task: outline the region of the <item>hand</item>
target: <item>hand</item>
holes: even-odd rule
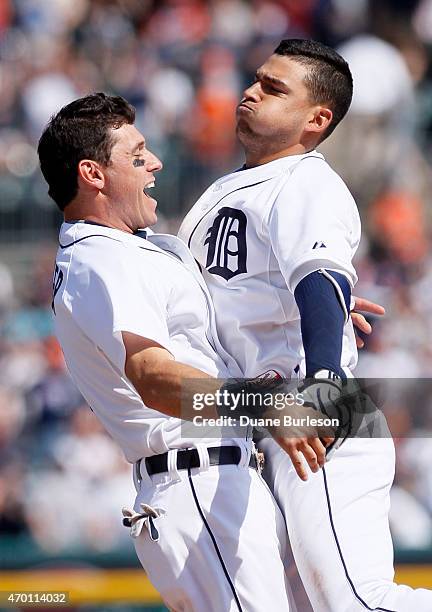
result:
[[[317,472],[326,462],[326,447],[335,444],[334,429],[328,426],[309,424],[329,415],[317,408],[319,402],[311,393],[312,389],[321,386],[326,398],[331,401],[340,395],[339,389],[332,384],[323,382],[319,385],[318,383],[309,387],[309,392],[304,399],[309,401],[309,405],[288,404],[284,407],[267,406],[264,412],[261,406],[255,414],[256,409],[254,405],[247,407],[247,413],[252,416],[263,417],[275,423],[284,423],[283,425],[267,426],[268,430],[284,451],[288,454],[299,477],[305,481],[309,478],[301,455],[302,455],[313,472]],[[222,388],[232,393],[247,391],[257,394],[283,393],[292,395],[296,388],[290,388],[276,371],[271,370],[251,379],[232,379],[226,382]],[[285,424],[285,417],[292,419],[289,424]]]
[[[303,458],[305,459],[312,472],[316,473],[323,467],[326,461],[326,447],[334,442],[334,438],[326,437],[322,438],[314,437],[297,437],[291,438],[275,436],[274,439],[289,456],[297,473],[301,480],[308,481],[308,475]]]
[[[297,473],[301,480],[306,481],[308,477],[305,461],[310,468],[312,472],[316,472],[326,463],[326,447],[334,443],[333,429],[325,426],[299,425],[299,419],[305,419],[306,416],[310,419],[316,419],[325,416],[314,409],[310,407],[295,405],[294,407],[290,407],[287,414],[292,417],[294,425],[269,429],[274,439],[289,456]]]
[[[298,432],[297,438],[275,437],[282,448],[289,454],[298,475],[303,480],[307,480],[307,473],[301,455],[305,458],[311,470],[316,473],[325,463],[331,453],[341,445],[351,430],[351,415],[349,407],[340,402],[343,382],[340,376],[328,370],[322,369],[315,373],[314,378],[305,380],[298,389],[303,399],[302,412],[312,410],[312,419],[315,412],[315,419],[318,415],[336,420],[336,427],[318,428]],[[294,412],[300,412],[297,405]]]
[[[372,327],[361,313],[356,311],[359,310],[381,316],[385,314],[385,309],[381,306],[364,298],[361,298],[353,296],[355,300],[354,310],[350,313],[354,327],[359,329],[362,332],[368,335],[372,332]],[[358,348],[363,348],[364,342],[356,333],[356,343]]]

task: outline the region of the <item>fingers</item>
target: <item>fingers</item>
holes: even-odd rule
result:
[[[355,337],[356,341],[356,345],[359,349],[363,348],[365,344],[363,340],[358,336],[356,335]]]
[[[289,455],[297,474],[302,481],[307,481],[308,475],[305,460],[312,472],[316,473],[325,464],[326,458],[326,450],[325,445],[333,441],[333,438],[323,438],[324,444],[319,438],[275,438],[280,445]]]
[[[304,441],[299,449],[303,455],[307,462],[312,472],[317,473],[322,465],[320,464],[321,452],[319,450],[319,457],[313,446],[309,443],[310,439],[306,440],[308,441]],[[325,456],[325,448],[324,450],[324,458]],[[319,438],[314,440],[318,440],[319,444]]]
[[[312,438],[308,440],[310,446],[315,454],[319,467],[324,467],[326,460],[326,445],[318,438]]]
[[[369,334],[372,332],[372,327],[361,313],[353,312],[352,311],[351,316],[353,323],[358,329],[364,333]]]
[[[355,301],[355,309],[371,313],[377,315],[385,315],[385,309],[379,305],[366,299],[353,296]],[[369,335],[372,331],[372,327],[361,313],[353,311],[350,313],[354,327],[362,332]],[[356,342],[357,348],[364,348],[364,341],[356,334]]]
[[[355,327],[364,333],[369,335],[372,331],[372,328],[363,315],[359,313],[355,312],[350,312],[353,324]],[[357,348],[363,348],[365,343],[357,334],[355,334],[356,344]]]
[[[300,452],[299,452],[298,448],[302,440],[303,439],[297,438],[289,438],[281,436],[275,436],[274,438],[281,447],[289,456],[292,462],[297,474],[301,480],[305,481],[308,479],[308,475]]]
[[[302,457],[300,453],[296,448],[292,448],[292,449],[287,451],[290,457],[297,474],[303,482],[308,480],[308,476]]]
[[[326,448],[335,441],[335,438],[333,437],[324,437],[319,439],[321,440],[321,441]]]
[[[377,315],[385,315],[385,309],[380,305],[368,300],[364,298],[353,296],[355,301],[354,309],[366,312]]]

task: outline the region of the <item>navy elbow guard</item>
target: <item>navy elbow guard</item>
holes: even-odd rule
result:
[[[348,322],[351,296],[351,288],[345,276],[339,273],[327,270],[320,270],[307,275],[297,286],[294,294],[300,312],[302,337],[306,362],[306,380],[300,389],[306,406],[310,407],[335,420],[337,424],[334,429],[334,442],[327,449],[327,456],[342,444],[352,429],[352,415],[350,406],[341,400],[343,382],[346,378],[341,366],[342,343],[344,323]]]
[[[349,310],[351,295],[351,289],[347,279],[343,274],[327,270],[319,270],[308,275],[299,282],[295,290],[294,295],[301,316],[301,331],[306,360],[306,376],[311,377],[318,371],[323,369],[331,371],[345,379],[341,363],[343,328],[349,317]]]

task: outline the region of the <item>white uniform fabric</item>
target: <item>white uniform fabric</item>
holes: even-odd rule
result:
[[[272,368],[288,378],[297,365],[304,371],[304,354],[301,340],[299,312],[294,297],[294,290],[299,281],[312,271],[322,268],[338,271],[346,276],[352,287],[358,279],[351,261],[360,241],[360,220],[354,200],[343,182],[329,167],[320,153],[314,152],[282,158],[264,165],[235,172],[221,178],[208,188],[185,218],[178,234],[189,247],[202,269],[204,278],[210,290],[217,316],[218,334],[225,348],[236,360],[244,375],[253,377]],[[342,362],[351,368],[356,364],[357,354],[352,324],[350,320],[345,327]]]
[[[225,348],[235,357],[245,376],[253,376],[272,368],[288,378],[305,373],[304,352],[301,339],[300,318],[294,297],[295,287],[302,278],[313,271],[324,268],[343,273],[353,287],[357,278],[351,261],[360,240],[359,215],[352,197],[341,179],[327,164],[322,155],[314,151],[305,155],[287,157],[253,168],[232,173],[216,181],[201,197],[186,217],[178,234],[190,247],[201,268],[214,303],[219,336]],[[354,612],[358,610],[386,610],[392,612],[425,611],[432,609],[432,592],[394,586],[392,546],[388,523],[389,492],[394,473],[394,448],[391,439],[359,439],[347,441],[322,470],[304,483],[298,477],[288,456],[270,439],[260,443],[267,451],[267,481],[286,518],[295,561],[315,612]],[[345,324],[341,365],[352,369],[358,360],[352,324]],[[335,531],[329,511],[327,488],[331,491]]]
[[[393,548],[389,527],[390,491],[393,482],[395,463],[393,439],[361,439],[347,440],[334,454],[323,470],[315,474],[308,470],[309,479],[306,483],[299,479],[293,467],[286,460],[286,455],[273,440],[266,439],[259,442],[266,457],[266,477],[285,516],[291,548],[300,575],[314,612],[363,612],[369,610],[388,612],[426,612],[432,609],[432,592],[425,589],[415,589],[394,583]]]
[[[281,560],[286,546],[286,529],[284,519],[269,490],[258,473],[246,466],[212,466],[205,470],[192,469],[189,477],[185,470],[179,472],[181,480],[174,486],[165,473],[149,476],[145,474],[138,494],[136,508],[142,502],[165,509],[166,515],[156,519],[155,523],[160,534],[159,542],[152,541],[146,529],[135,541],[137,554],[152,582],[161,594],[169,609],[178,612],[261,612],[269,610],[292,612],[287,600],[284,570]],[[164,557],[174,559],[170,566],[162,571]],[[224,561],[224,566],[215,552],[213,538],[217,542],[219,552]],[[174,487],[182,487],[185,494],[179,497]],[[231,585],[226,577],[227,573],[233,579]],[[233,590],[238,598],[240,605],[235,600]]]
[[[193,258],[188,265],[157,246],[158,242],[184,253],[186,258],[191,256],[180,240],[172,236],[154,235],[147,240],[115,229],[83,223],[64,224],[60,232],[60,244],[68,248],[59,248],[56,261],[57,275],[62,274],[63,280],[54,299],[56,332],[63,349],[68,368],[84,397],[110,434],[120,445],[128,461],[132,463],[145,456],[163,453],[172,448],[187,448],[195,445],[197,438],[181,438],[182,421],[162,414],[145,406],[124,373],[125,353],[121,332],[127,331],[155,341],[172,353],[176,360],[198,368],[214,376],[227,377],[228,372],[224,362],[208,341],[215,335],[211,327],[211,303]],[[201,442],[216,445],[221,441],[210,438]]]
[[[144,477],[140,485],[136,482],[138,494],[135,507],[139,513],[142,502],[161,508],[164,515],[156,520],[161,535],[158,541],[151,540],[146,527],[134,541],[138,555],[151,580],[171,609],[186,612],[233,610],[263,611],[274,605],[284,612],[289,610],[282,557],[284,543],[283,518],[262,478],[248,467],[252,444],[244,428],[238,430],[238,437],[218,439],[182,436],[182,420],[168,417],[146,406],[124,373],[125,353],[121,332],[127,331],[153,340],[170,351],[176,360],[198,368],[214,376],[228,376],[228,371],[221,356],[224,352],[213,329],[214,315],[208,293],[193,258],[177,237],[153,234],[147,239],[98,225],[76,222],[62,225],[53,283],[55,325],[68,367],[80,391],[113,438],[118,442],[130,462],[168,451],[168,473]],[[238,445],[242,449],[240,466],[209,466],[207,447],[222,445]],[[197,447],[202,465],[190,472],[176,469],[177,449]],[[267,578],[256,569],[262,564],[272,570],[271,591],[267,587]],[[197,481],[194,495],[189,481]]]

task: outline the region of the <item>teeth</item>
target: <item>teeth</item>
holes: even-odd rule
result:
[[[147,195],[147,190],[155,187],[155,181],[154,181],[150,183],[143,188],[143,192]]]

